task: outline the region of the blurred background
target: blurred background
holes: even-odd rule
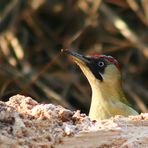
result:
[[[73,110],[79,109],[83,112],[88,113],[91,95],[91,89],[85,77],[77,66],[72,62],[68,58],[65,54],[61,53],[61,49],[69,49],[76,50],[80,53],[87,55],[93,53],[106,54],[114,56],[121,64],[121,68],[123,77],[123,85],[126,95],[135,108],[140,112],[148,112],[148,29],[148,0],[142,0],[79,0],[14,0],[0,0],[0,85],[0,96],[1,100],[6,101],[13,95],[18,93],[23,95],[30,96],[40,102],[45,103],[51,103],[58,104]]]

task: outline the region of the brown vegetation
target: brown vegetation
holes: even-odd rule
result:
[[[71,109],[81,109],[82,111],[87,113],[89,108],[91,92],[88,83],[79,70],[73,66],[74,64],[69,62],[66,56],[61,54],[60,51],[63,48],[74,49],[79,50],[80,53],[89,54],[96,52],[102,54],[109,54],[115,56],[120,62],[122,66],[122,69],[124,89],[130,101],[139,112],[147,112],[148,100],[148,94],[147,90],[148,86],[148,68],[147,64],[148,60],[147,38],[148,14],[148,2],[145,0],[138,1],[108,0],[101,1],[97,0],[92,1],[86,0],[35,0],[2,0],[0,3],[0,46],[0,81],[1,85],[0,90],[0,95],[3,100],[8,100],[9,96],[17,93],[26,94],[35,98],[42,102],[47,102],[47,101],[64,106]]]

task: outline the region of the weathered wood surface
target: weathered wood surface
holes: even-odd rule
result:
[[[40,104],[31,98],[19,95],[17,95],[10,98],[9,102],[0,102],[0,147],[46,147],[69,148],[83,148],[92,147],[90,148],[98,147],[107,148],[105,147],[142,148],[148,148],[148,113],[143,114],[135,116],[131,116],[127,118],[122,116],[118,116],[111,118],[107,120],[97,121],[91,121],[88,116],[82,114],[81,115],[79,111],[73,112],[64,108],[60,106],[56,106],[52,104]]]

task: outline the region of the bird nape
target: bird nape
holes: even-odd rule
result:
[[[134,109],[130,107],[130,105],[125,97],[122,86],[122,82],[120,68],[119,64],[117,60],[110,56],[103,55],[99,55],[85,56],[71,50],[63,50],[61,51],[71,56],[73,60],[80,68],[88,80],[90,84],[92,91],[92,97],[89,114],[89,117],[94,120],[101,119],[106,119],[116,115],[121,115],[125,116],[132,115],[136,115],[138,114]]]

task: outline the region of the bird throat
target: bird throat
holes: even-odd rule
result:
[[[110,117],[114,115],[112,114],[116,114],[116,104],[122,102],[126,104],[128,104],[122,91],[121,84],[116,84],[116,85],[111,84],[109,85],[104,82],[100,82],[96,81],[90,83],[92,90],[92,97],[90,109],[89,113],[89,117],[92,119],[105,119]],[[114,89],[113,86],[116,86]]]

